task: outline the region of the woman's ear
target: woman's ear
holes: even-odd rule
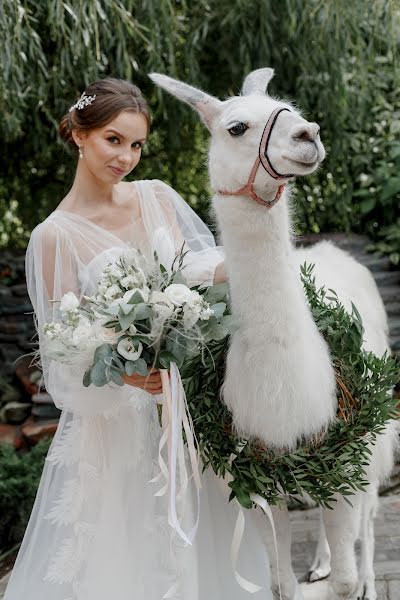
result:
[[[81,130],[75,129],[74,128],[71,132],[72,137],[77,147],[82,146],[83,146],[85,141],[87,137],[87,132]]]

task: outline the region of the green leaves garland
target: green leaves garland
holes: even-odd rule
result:
[[[224,380],[225,358],[228,347],[228,340],[214,341],[209,345],[210,353],[185,363],[181,372],[196,433],[199,442],[204,468],[211,467],[218,476],[223,477],[229,472],[232,480],[229,484],[232,490],[230,499],[236,497],[243,507],[251,508],[253,504],[249,494],[257,493],[271,504],[280,503],[282,492],[290,496],[306,493],[319,504],[325,507],[331,507],[337,492],[346,498],[358,490],[364,490],[367,484],[365,473],[371,454],[369,446],[383,430],[388,420],[397,417],[396,401],[390,391],[400,379],[399,365],[395,358],[387,356],[380,358],[362,350],[363,330],[361,318],[354,305],[351,314],[347,313],[334,292],[316,288],[313,276],[313,265],[301,267],[301,278],[315,322],[329,345],[337,380],[338,411],[337,420],[320,439],[305,440],[294,452],[265,448],[259,440],[238,438],[232,431],[232,416],[220,397],[220,389]]]

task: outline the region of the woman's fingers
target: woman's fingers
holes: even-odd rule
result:
[[[123,377],[124,381],[131,386],[138,387],[147,391],[152,394],[158,394],[162,393],[162,385],[160,372],[156,369],[150,369],[148,376],[143,376],[136,374],[129,376],[125,374]]]

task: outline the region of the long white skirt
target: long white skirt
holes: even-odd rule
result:
[[[259,534],[247,510],[245,534],[241,548],[238,569],[240,575],[263,587],[261,591],[251,594],[243,590],[236,581],[230,558],[230,547],[239,507],[233,502],[228,504],[227,496],[213,472],[207,470],[202,476],[199,529],[192,546],[185,545],[168,524],[166,497],[154,497],[160,486],[149,481],[158,473],[158,449],[161,433],[154,398],[147,393],[124,386],[122,390],[115,391],[119,402],[108,397],[108,410],[99,402],[99,411],[71,411],[64,407],[58,428],[48,454],[33,510],[17,560],[5,594],[5,600],[145,600],[160,600],[165,596],[185,600],[244,600],[251,597],[266,600],[271,598],[267,553]],[[196,506],[192,505],[187,511],[187,523],[192,522]],[[104,389],[95,392],[104,397]],[[121,393],[126,399],[121,403]]]

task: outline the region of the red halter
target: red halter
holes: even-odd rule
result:
[[[259,154],[254,164],[246,184],[241,188],[234,192],[219,190],[218,193],[222,195],[242,195],[250,197],[258,203],[265,206],[269,209],[277,203],[281,196],[286,184],[280,185],[273,200],[268,201],[258,196],[254,189],[254,182],[260,163],[272,178],[277,179],[287,179],[295,176],[292,174],[281,174],[276,171],[272,165],[268,157],[267,152],[268,145],[273,128],[279,115],[283,111],[290,111],[286,108],[276,108],[272,113],[269,118],[264,129],[260,143],[259,150]]]

